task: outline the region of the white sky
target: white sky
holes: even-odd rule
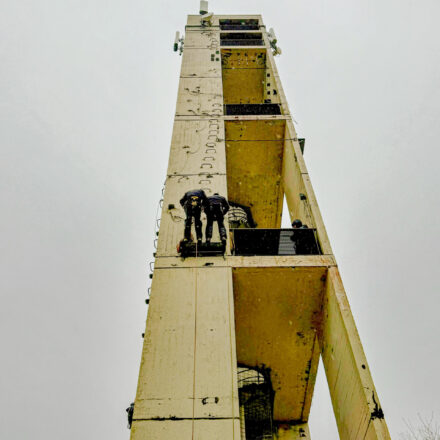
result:
[[[0,1],[0,231],[0,345],[0,438],[9,440],[46,439],[128,439],[124,409],[134,399],[146,316],[145,298],[148,285],[148,262],[152,260],[155,212],[165,177],[181,59],[171,51],[176,29],[183,31],[187,13],[198,12],[198,1],[46,0]],[[396,438],[404,428],[403,418],[415,420],[418,413],[440,417],[439,290],[438,286],[439,188],[440,40],[440,2],[433,0],[304,1],[218,0],[209,2],[214,13],[261,13],[268,27],[274,27],[284,54],[276,60],[299,134],[306,138],[305,157],[392,437]],[[312,408],[310,421],[313,440],[337,438],[324,377],[321,371]]]

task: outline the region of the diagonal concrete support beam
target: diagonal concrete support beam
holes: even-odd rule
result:
[[[323,309],[323,322],[319,338],[322,356],[339,433],[341,440],[389,440],[390,436],[384,419],[384,415],[372,379],[365,356],[338,270],[335,266],[328,269]]]

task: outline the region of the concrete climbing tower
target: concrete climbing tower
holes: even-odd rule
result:
[[[148,314],[131,434],[131,440],[203,440],[310,439],[308,421],[319,357],[324,364],[340,438],[346,440],[390,439],[387,427],[303,158],[304,141],[298,139],[274,61],[274,54],[279,53],[275,35],[267,31],[260,15],[220,16],[188,15],[179,87]],[[227,219],[228,239],[225,255],[218,255],[215,247],[196,250],[183,258],[176,248],[183,235],[184,212],[178,201],[186,191],[200,188],[209,196],[216,192],[227,197],[232,207]],[[299,219],[309,228],[280,230],[284,196],[292,220]]]

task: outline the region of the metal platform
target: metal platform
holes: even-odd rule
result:
[[[220,256],[224,255],[225,251],[225,244],[218,242],[211,242],[209,245],[205,243],[199,245],[195,242],[190,241],[186,241],[186,242],[182,240],[179,244],[178,250],[180,254],[183,258],[194,257],[199,257]]]
[[[316,229],[311,228],[291,229],[272,229],[240,228],[230,230],[233,237],[233,254],[245,256],[272,255],[320,255],[321,251],[319,245],[316,234]]]

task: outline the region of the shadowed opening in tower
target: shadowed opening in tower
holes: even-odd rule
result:
[[[284,424],[289,425],[304,423],[308,420],[319,357],[319,349],[317,337],[322,321],[322,305],[327,267],[301,267],[245,268],[239,267],[232,270],[233,280],[234,308],[237,363],[263,375],[265,382],[269,378],[272,391],[271,408],[273,412],[272,423],[274,429]]]
[[[282,169],[285,139],[285,120],[262,119],[248,120],[225,120],[227,184],[229,200],[250,208],[256,227],[261,228],[280,228],[283,203]]]
[[[223,93],[226,114],[283,114],[282,108],[280,104],[280,99],[274,80],[274,73],[267,61],[267,53],[265,48],[250,48],[243,47],[235,49],[221,49],[222,69]],[[248,42],[257,41],[254,39],[248,39],[230,40],[232,34],[221,34],[221,42],[233,41],[244,47]],[[233,109],[233,113],[230,113],[229,105],[234,105]],[[252,36],[253,34],[248,33],[246,34],[233,34],[237,35]],[[251,110],[245,105],[254,105]]]

